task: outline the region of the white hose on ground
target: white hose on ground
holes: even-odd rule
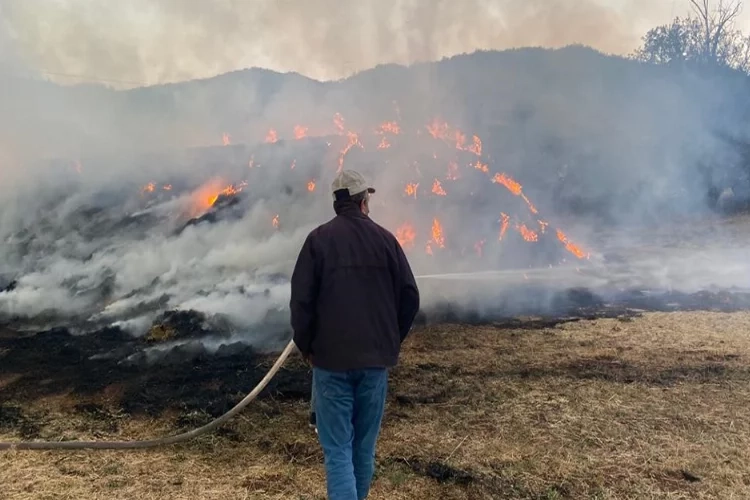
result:
[[[51,450],[110,449],[141,449],[174,444],[190,440],[214,430],[236,415],[258,396],[283,365],[295,347],[294,341],[290,341],[268,372],[249,394],[230,410],[202,427],[180,434],[155,439],[135,441],[36,441],[14,442],[0,442],[0,450]]]

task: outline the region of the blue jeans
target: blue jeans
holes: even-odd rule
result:
[[[323,449],[326,472],[328,500],[361,500],[367,497],[374,472],[376,443],[379,435],[387,391],[388,373],[387,369],[369,369],[335,372],[313,368],[313,394],[319,440]]]

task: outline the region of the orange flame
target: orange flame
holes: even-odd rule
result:
[[[346,155],[355,145],[363,148],[362,144],[359,141],[358,136],[356,133],[348,131],[347,133],[348,141],[347,145],[340,151],[338,172],[339,171],[343,170],[344,158]]]
[[[432,188],[432,192],[437,195],[442,196],[446,196],[446,193],[438,179],[435,179]]]
[[[417,196],[417,189],[419,185],[419,183],[408,183],[405,188],[405,192],[407,196],[413,196],[416,200]]]
[[[466,146],[466,135],[461,130],[456,129],[451,132],[451,127],[445,122],[434,118],[431,123],[426,126],[429,133],[436,139],[440,139],[446,141],[453,141],[456,149],[463,151],[471,152],[477,156],[482,156],[482,143],[480,138],[476,135],[472,136],[472,144]]]
[[[432,241],[440,248],[444,248],[444,237],[443,230],[442,226],[437,218],[434,218],[432,226]]]
[[[244,183],[237,186],[231,185],[227,186],[219,192],[211,194],[207,199],[208,205],[209,207],[213,206],[220,196],[224,195],[229,196],[235,195],[241,191],[246,183]]]
[[[154,192],[155,188],[155,183],[151,182],[148,183],[148,184],[141,189],[142,194]]]
[[[265,141],[267,143],[276,143],[278,140],[278,136],[276,130],[272,128],[268,132],[266,136]]]
[[[300,125],[295,125],[294,128],[294,135],[295,139],[299,140],[306,137],[309,129],[309,127],[305,127]]]
[[[519,232],[525,241],[530,242],[534,242],[538,241],[538,234],[534,231],[525,226],[525,224],[516,225],[516,228]]]
[[[521,197],[527,205],[530,211],[534,214],[538,214],[538,210],[523,192],[521,184],[503,173],[496,173],[492,179],[492,183],[498,183],[503,185],[515,195]]]
[[[521,196],[527,205],[530,211],[534,214],[538,214],[538,210],[536,208],[526,196],[525,194],[521,193]]]
[[[500,220],[501,224],[501,228],[499,236],[499,240],[502,240],[508,228],[510,220],[510,218],[507,214],[503,213],[501,213],[501,218]]]
[[[221,181],[215,179],[205,184],[192,194],[193,204],[189,211],[193,215],[202,213],[211,208],[221,195],[233,195],[239,193],[247,184],[243,182],[237,185],[229,185],[222,187]]]
[[[573,254],[575,256],[580,259],[589,258],[589,255],[576,245],[570,242],[567,237],[559,228],[556,232],[558,238],[565,246],[566,250]]]
[[[172,190],[172,186],[171,184],[167,184],[162,187],[162,189],[165,191],[170,191]]]
[[[498,183],[503,185],[511,192],[516,195],[521,195],[522,191],[522,186],[517,182],[504,174],[496,173],[492,180],[493,183]]]
[[[389,122],[385,122],[381,124],[377,132],[382,134],[386,133],[390,133],[397,136],[400,132],[400,127],[397,121],[391,121]]]
[[[391,147],[390,143],[385,136],[383,136],[378,146],[378,149],[386,149]]]
[[[315,190],[316,184],[315,179],[311,180],[307,183],[307,189],[309,192],[313,192]]]
[[[433,255],[432,247],[430,243],[428,242],[425,247],[425,252],[429,255]]]
[[[399,243],[403,248],[408,249],[413,247],[416,235],[414,228],[407,221],[396,230],[396,237]]]
[[[272,226],[276,229],[280,228],[279,227],[279,215],[277,214],[273,216],[272,221]]]
[[[481,171],[485,173],[489,173],[489,168],[487,164],[481,162],[481,160],[476,160],[478,161],[474,164],[474,168]]]
[[[222,138],[222,142],[224,146],[229,146],[231,143],[230,135],[227,133],[223,133]]]
[[[478,136],[474,135],[473,138],[473,144],[467,147],[466,150],[471,152],[478,156],[482,156],[482,144],[481,140]]]

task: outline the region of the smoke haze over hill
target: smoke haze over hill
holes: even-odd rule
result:
[[[425,62],[482,49],[504,49],[527,46],[558,47],[576,43],[592,46],[606,53],[623,54],[633,52],[645,30],[689,11],[688,2],[663,0],[583,0],[471,0],[460,2],[425,0],[400,0],[386,3],[369,0],[351,3],[322,0],[249,1],[138,0],[129,2],[83,2],[79,0],[1,0],[0,5],[0,37],[13,41],[13,48],[31,70],[42,71],[63,82],[80,82],[63,75],[108,79],[112,85],[133,86],[201,78],[247,67],[264,67],[282,71],[294,71],[319,79],[337,79],[380,64]],[[749,20],[750,12],[741,19]]]

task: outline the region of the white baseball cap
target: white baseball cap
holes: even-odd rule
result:
[[[332,190],[334,199],[336,199],[336,192],[342,190],[347,190],[350,197],[365,191],[369,193],[375,193],[375,189],[369,186],[363,175],[353,170],[342,170],[332,182]]]

